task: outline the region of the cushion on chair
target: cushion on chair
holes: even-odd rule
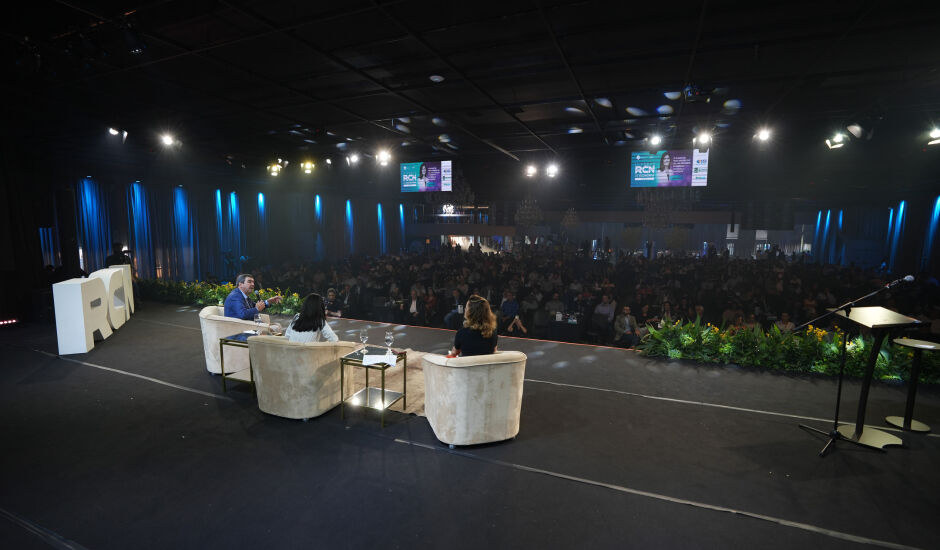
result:
[[[217,374],[221,373],[220,350],[219,339],[228,336],[257,328],[254,321],[225,317],[223,307],[217,306],[206,306],[199,312],[207,370],[211,373]],[[248,368],[248,349],[226,345],[225,350],[225,369],[227,373],[240,371]],[[266,314],[262,314],[263,323],[270,324],[270,317]]]
[[[313,418],[326,412],[340,403],[340,358],[361,346],[352,342],[315,342],[305,343],[289,342],[285,337],[269,336],[254,336],[247,338],[259,407],[265,413],[288,418],[299,419]],[[346,388],[350,387],[349,379]]]
[[[516,436],[519,431],[519,424],[526,357],[524,353],[516,351],[502,351],[494,354],[466,357],[449,358],[441,355],[427,354],[422,358],[425,381],[425,413],[437,438],[444,443],[455,445],[470,445],[505,440]]]

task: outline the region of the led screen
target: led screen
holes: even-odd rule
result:
[[[708,150],[701,151],[697,149],[686,149],[684,150],[663,150],[654,152],[642,151],[635,151],[631,153],[630,187],[676,187],[707,186],[708,158]]]
[[[401,192],[419,192],[452,191],[452,161],[439,161],[400,163],[401,183]]]

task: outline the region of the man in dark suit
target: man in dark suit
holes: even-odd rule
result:
[[[239,274],[236,279],[236,288],[226,297],[224,304],[224,316],[247,320],[253,320],[255,315],[261,312],[271,303],[279,303],[281,300],[281,296],[277,296],[264,300],[257,299],[257,297],[254,293],[255,282],[252,274]]]
[[[614,344],[627,348],[633,347],[638,342],[637,333],[638,327],[636,318],[632,315],[630,306],[623,306],[622,311],[617,317],[614,323]]]

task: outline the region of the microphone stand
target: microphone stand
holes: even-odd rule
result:
[[[832,429],[828,432],[803,424],[799,424],[799,428],[826,436],[828,441],[819,453],[820,458],[825,456],[834,442],[839,440],[849,442],[861,447],[874,448],[844,436],[838,430],[840,406],[844,372],[846,362],[848,331],[844,331],[842,345],[840,367],[838,376],[837,395]],[[901,278],[861,297],[841,305],[795,328],[793,332],[797,332],[817,322],[833,315],[840,311],[844,311],[847,319],[857,303],[865,300],[906,280]],[[873,447],[883,452],[881,448]]]

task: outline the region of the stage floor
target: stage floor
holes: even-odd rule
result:
[[[0,414],[4,424],[0,476],[0,546],[7,548],[357,548],[381,546],[395,548],[728,548],[846,548],[862,546],[935,548],[940,537],[937,515],[940,510],[940,436],[902,433],[884,424],[884,416],[904,414],[905,384],[873,384],[866,423],[902,437],[906,445],[877,452],[842,443],[824,459],[816,455],[826,441],[796,427],[800,423],[829,430],[836,392],[835,379],[647,358],[628,350],[500,337],[499,348],[528,354],[520,433],[513,441],[451,450],[436,440],[425,418],[391,412],[380,429],[377,413],[355,412],[340,420],[338,408],[306,423],[263,414],[246,386],[236,384],[224,395],[219,378],[206,372],[197,309],[147,303],[122,328],[88,354],[57,357],[54,324],[28,324],[1,331]],[[395,325],[396,346],[441,353],[452,345],[452,331]],[[940,390],[921,386],[914,417],[940,430]],[[371,326],[370,344],[381,341],[384,324],[339,319],[330,323],[342,339],[357,341],[360,327]],[[860,384],[849,380],[843,390],[842,421],[854,422]]]

